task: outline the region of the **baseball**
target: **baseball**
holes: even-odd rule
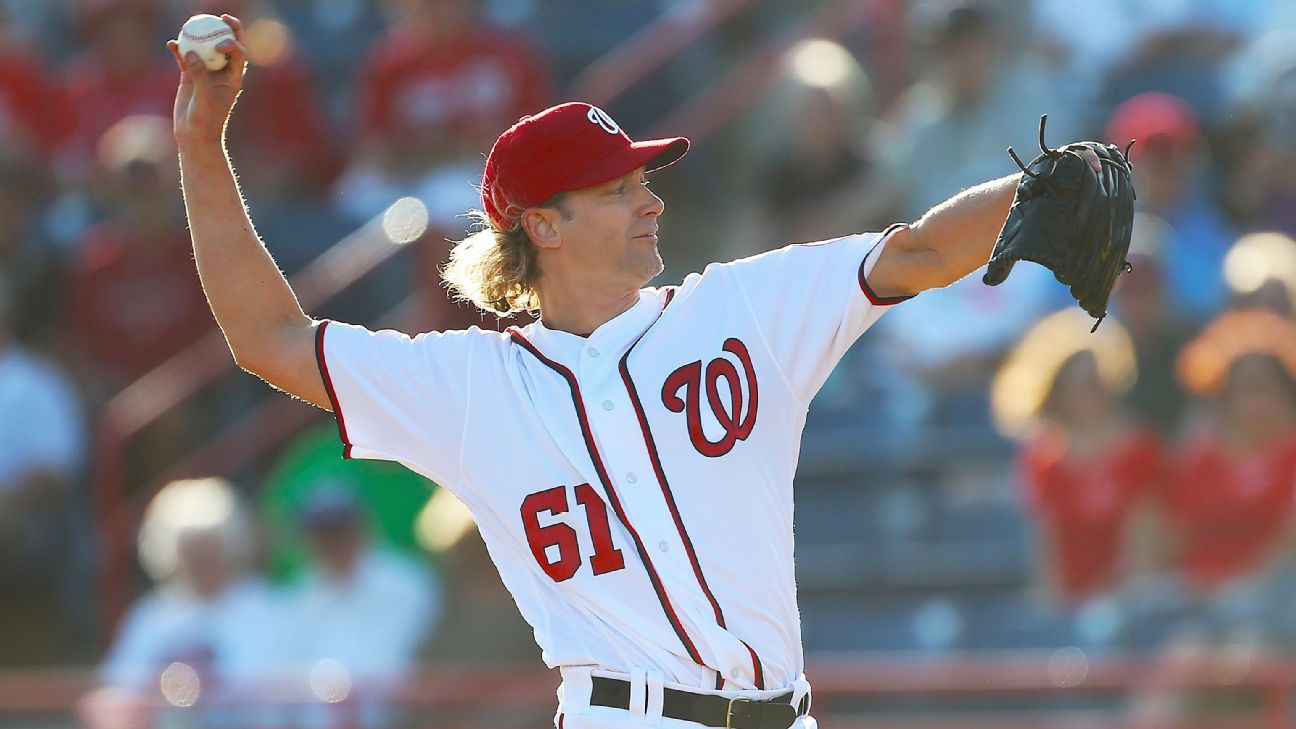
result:
[[[199,14],[191,17],[184,23],[177,38],[180,54],[182,58],[190,51],[197,53],[209,70],[216,71],[223,69],[228,63],[229,55],[216,50],[217,45],[225,40],[236,38],[233,29],[220,18],[209,14]]]

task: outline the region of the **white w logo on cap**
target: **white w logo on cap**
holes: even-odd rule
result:
[[[591,105],[587,115],[590,122],[599,126],[609,134],[615,135],[619,133],[620,129],[616,122],[603,110],[595,106]]]

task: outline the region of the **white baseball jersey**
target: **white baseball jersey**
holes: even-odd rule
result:
[[[891,230],[790,247],[734,262],[712,265],[675,287],[643,289],[637,304],[585,337],[546,328],[538,322],[502,333],[475,329],[408,336],[332,322],[319,326],[316,351],[348,458],[395,460],[451,490],[472,512],[494,562],[551,666],[576,665],[655,672],[671,683],[704,689],[778,689],[802,675],[803,662],[793,560],[793,481],[808,404],[846,350],[896,299],[874,296],[865,279]]]

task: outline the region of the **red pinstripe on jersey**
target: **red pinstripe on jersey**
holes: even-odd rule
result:
[[[685,630],[667,594],[640,536],[629,520],[612,485],[594,441],[578,383],[574,375],[569,369],[545,356],[516,328],[509,328],[508,332],[523,348],[534,356],[542,363],[563,377],[568,383],[585,444],[599,478],[619,519],[631,535],[666,617],[693,661],[699,665],[706,666],[695,645]]]
[[[722,609],[709,586],[701,568],[695,549],[684,525],[663,467],[642,403],[628,369],[628,358],[644,335],[640,335],[630,346],[619,362],[619,371],[635,411],[656,478],[688,557],[696,579],[712,607],[718,626],[727,628]],[[744,643],[751,655],[757,687],[764,689],[763,673],[757,653]],[[663,311],[673,297],[675,289],[670,288],[663,306]],[[717,683],[723,682],[721,676],[717,676]]]
[[[758,689],[765,690],[765,683],[762,666],[759,657],[752,647],[745,641],[741,641],[750,654],[754,669],[755,683]]]

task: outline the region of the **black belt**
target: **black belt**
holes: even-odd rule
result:
[[[691,693],[664,687],[663,716],[672,719],[695,722],[711,727],[735,729],[788,729],[808,708],[808,697],[803,697],[798,706],[793,706],[790,702],[794,694],[789,692],[761,700],[753,700],[740,697],[731,699],[716,695]],[[626,680],[592,676],[591,705],[629,710],[631,686]]]

